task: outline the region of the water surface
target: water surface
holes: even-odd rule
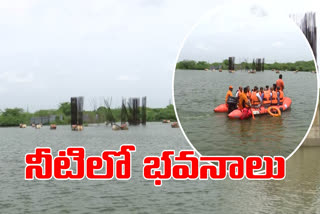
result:
[[[272,117],[268,115],[255,116],[256,120],[250,119],[241,121],[229,119],[226,113],[214,113],[213,109],[220,104],[224,102],[226,93],[230,84],[234,87],[233,95],[239,86],[262,87],[275,83],[279,75],[271,71],[258,72],[255,74],[249,74],[244,71],[238,71],[234,73],[229,73],[226,71],[221,72],[185,70],[177,70],[175,74],[174,90],[175,100],[178,115],[183,128],[188,138],[199,152],[203,155],[240,155],[244,156],[253,155],[282,155],[286,157],[294,150],[304,137],[312,120],[315,108],[317,92],[317,76],[310,72],[282,72],[285,87],[284,94],[292,99],[291,109],[283,113],[281,117]]]
[[[49,130],[49,126],[38,130],[31,128],[22,129],[16,128],[0,128],[0,213],[7,213],[159,213],[277,213],[290,213],[305,212],[316,213],[320,211],[320,160],[318,156],[320,148],[302,148],[287,162],[287,175],[284,181],[250,181],[246,180],[236,181],[227,180],[221,181],[164,181],[162,187],[154,187],[153,182],[142,178],[143,158],[148,155],[158,155],[165,149],[181,150],[190,148],[179,129],[172,129],[169,124],[153,123],[148,123],[147,126],[129,127],[129,131],[112,132],[110,127],[100,126],[86,127],[83,132],[71,132],[69,126],[58,126],[56,131]],[[128,181],[96,181],[84,179],[80,181],[59,181],[55,180],[41,181],[24,181],[24,157],[26,153],[33,152],[36,146],[51,146],[55,155],[58,149],[64,149],[68,146],[84,146],[88,155],[98,155],[105,149],[118,149],[122,143],[135,143],[137,150],[132,157],[132,179]]]

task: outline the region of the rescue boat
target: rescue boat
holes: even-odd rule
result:
[[[278,108],[282,111],[284,111],[291,107],[292,100],[288,97],[284,97],[283,105],[275,106],[274,107]],[[214,111],[214,112],[219,113],[226,113],[228,112],[228,108],[226,104],[221,104],[215,108]],[[268,113],[266,108],[263,106],[259,108],[252,108],[254,116],[255,115],[265,114]],[[239,109],[236,109],[229,114],[228,117],[234,119],[238,119],[241,117],[242,113]]]
[[[290,98],[286,97],[284,97],[284,100],[282,105],[275,105],[272,107],[277,108],[282,112],[283,111],[285,111],[290,108],[292,101]],[[254,115],[258,115],[267,114],[268,112],[268,108],[263,106],[259,108],[251,108],[251,112],[252,111]],[[240,119],[243,113],[241,110],[237,109],[228,114],[228,117],[232,119]],[[242,119],[244,119],[248,118],[252,115],[246,115],[248,116]]]

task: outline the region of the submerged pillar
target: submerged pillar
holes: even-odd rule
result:
[[[71,97],[71,125],[77,125],[77,98],[75,97]]]
[[[71,97],[71,125],[83,125],[83,97]]]
[[[122,98],[122,104],[120,116],[121,122],[121,124],[125,124],[128,118],[128,114],[127,116],[128,113],[126,107],[126,99],[124,98]]]
[[[229,57],[229,70],[235,70],[235,64],[234,66],[235,62],[235,57]]]
[[[255,59],[253,59],[252,66],[252,70],[256,70],[256,63]]]
[[[77,125],[83,125],[83,97],[78,97],[77,100]]]
[[[256,61],[256,71],[262,71],[262,59],[261,58],[257,58]]]
[[[147,114],[146,113],[146,100],[147,102],[146,97],[147,96],[143,97],[142,96],[142,101],[141,116],[141,123],[144,125],[146,125]]]

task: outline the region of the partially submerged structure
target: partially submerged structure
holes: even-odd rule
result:
[[[140,125],[138,124],[146,125],[147,117],[147,110],[146,106],[147,102],[147,98],[145,97],[139,98],[136,97],[132,98],[127,99],[123,98],[122,97],[122,101],[120,115],[120,119],[121,125],[117,125],[111,109],[111,99],[107,100],[105,98],[106,114],[106,124],[111,124],[113,130],[128,130],[127,123],[130,125]]]
[[[256,60],[255,70],[258,71],[264,71],[264,58],[256,58],[255,62]]]
[[[83,97],[71,97],[71,124],[72,130],[79,131],[81,131],[83,128],[83,105],[84,101]]]
[[[265,59],[263,58],[254,58],[252,59],[252,63],[250,63],[247,61],[251,59],[245,58],[239,59],[239,63],[235,63],[235,57],[229,57],[228,62],[228,66],[229,72],[233,73],[236,70],[249,70],[249,73],[253,73],[256,71],[264,71],[265,61]]]
[[[111,98],[105,99],[104,98],[104,103],[106,108],[105,117],[107,124],[109,124],[109,122],[112,126],[115,122],[115,117],[113,115],[111,108],[112,100],[112,96]]]
[[[144,125],[146,124],[146,97],[142,97],[142,105],[140,108],[140,98],[129,98],[128,103],[127,102],[128,106],[127,116],[129,125],[139,125],[140,123]]]
[[[235,57],[229,57],[229,61],[228,65],[229,71],[231,71],[235,70]]]
[[[141,114],[141,121],[142,125],[146,125],[147,116],[146,101],[146,96],[144,97],[142,97],[142,101]]]

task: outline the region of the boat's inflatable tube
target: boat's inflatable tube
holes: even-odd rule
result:
[[[277,105],[273,106],[272,107],[276,108],[281,111],[285,111],[289,108],[290,108],[292,102],[290,98],[286,97],[285,96],[283,104],[278,106]],[[243,113],[241,110],[237,109],[228,114],[228,116],[229,118],[234,119],[245,119],[249,117],[250,116],[248,116],[244,118],[242,117]],[[268,113],[268,109],[262,106],[263,107],[257,108],[251,108],[252,111],[254,115],[257,115],[264,114]]]
[[[274,106],[270,106],[267,110],[267,111],[270,115],[274,117],[278,117],[281,116],[281,112],[279,108],[277,108]],[[272,110],[277,112],[278,113],[273,113]]]
[[[228,112],[228,108],[226,104],[222,104],[218,106],[214,109],[214,112],[221,113]]]

